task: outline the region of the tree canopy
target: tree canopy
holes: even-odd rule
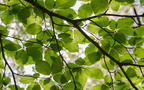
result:
[[[144,0],[75,0],[3,0],[0,4],[0,21],[1,19],[0,28],[0,90],[4,90],[6,88],[13,90],[82,90],[128,90],[132,89],[139,90],[144,90],[144,46],[144,23],[144,16],[142,8],[144,4]],[[34,74],[26,74],[19,69],[25,69],[23,68],[28,65],[33,65]],[[77,10],[72,7],[78,3],[81,3]],[[91,81],[93,81],[93,84],[87,84]],[[86,46],[85,49],[82,45]],[[6,74],[9,72],[11,74]],[[20,86],[24,85],[25,87]]]

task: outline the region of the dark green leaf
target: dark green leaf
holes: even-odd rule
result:
[[[18,18],[21,19],[25,19],[29,17],[30,16],[30,12],[28,8],[25,8],[21,9],[18,13]]]
[[[51,68],[52,74],[54,74],[62,71],[63,67],[63,65],[61,59],[59,57],[53,61]]]
[[[119,42],[125,44],[126,42],[126,37],[123,33],[119,32],[118,32],[114,34],[114,38]]]
[[[10,51],[16,51],[22,47],[18,44],[13,43],[9,43],[5,45],[4,48]]]
[[[41,75],[39,73],[35,73],[34,75],[33,73],[33,78],[37,78]]]
[[[84,65],[85,61],[81,58],[79,58],[74,62],[78,65]]]
[[[26,48],[26,49],[28,56],[32,56],[34,61],[38,60],[42,60],[42,54],[38,48],[30,47],[28,48]]]

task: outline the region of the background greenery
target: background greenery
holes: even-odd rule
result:
[[[143,10],[144,0],[76,0],[3,0],[0,4],[0,12],[2,24],[1,22],[0,27],[0,56],[0,86],[1,90],[9,89],[14,90],[83,90],[131,90],[129,89],[143,90],[144,88],[143,74],[144,60],[144,45],[143,47],[144,39],[144,23],[143,25],[144,19]],[[25,66],[32,65],[34,74],[25,74]],[[82,1],[78,9],[78,10],[71,8],[76,4]]]

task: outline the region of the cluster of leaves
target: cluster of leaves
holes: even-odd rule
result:
[[[144,49],[142,45],[144,41],[143,37],[144,33],[143,31],[144,27],[140,18],[144,15],[138,15],[133,5],[132,9],[134,10],[135,15],[126,15],[106,14],[110,8],[114,11],[118,11],[121,5],[125,6],[129,6],[134,4],[135,0],[81,0],[89,3],[83,4],[79,7],[78,12],[71,8],[73,6],[77,3],[77,0],[14,0],[4,0],[4,2],[0,3],[1,20],[4,25],[0,25],[0,44],[1,46],[0,51],[1,55],[0,68],[1,69],[0,76],[0,83],[1,89],[4,87],[8,87],[12,90],[25,90],[18,85],[17,86],[17,82],[20,82],[24,84],[28,84],[27,90],[41,90],[42,88],[45,90],[83,90],[86,84],[89,77],[93,79],[104,80],[103,84],[97,84],[91,88],[87,88],[87,90],[109,90],[110,88],[116,90],[124,90],[132,88],[142,90],[144,89],[143,73],[144,61]],[[15,61],[20,67],[31,64],[35,66],[36,73],[32,75],[24,75],[16,74],[10,65],[7,59],[6,60],[6,55],[16,60]],[[85,50],[85,57],[80,57],[73,62],[68,63],[61,53],[61,51],[66,50],[71,53],[75,52],[79,52],[79,44],[86,44],[87,42],[88,46]],[[22,24],[23,29],[19,30],[14,30],[19,33],[18,35],[8,36],[10,31],[6,28],[13,22],[14,21]],[[15,85],[11,85],[11,79],[5,75],[7,65],[10,70]],[[107,70],[109,72],[104,74],[101,68],[94,66],[95,63],[100,63],[103,69]],[[26,32],[24,33],[34,38],[28,38],[28,40],[21,39],[23,34],[21,31]],[[108,16],[121,17],[117,21],[113,19],[109,19]],[[16,75],[22,76],[20,80],[16,80]],[[144,0],[140,0],[141,7],[144,3]],[[13,42],[6,37],[8,37],[16,40]],[[42,74],[47,78],[40,78]],[[88,28],[85,32],[83,28]]]

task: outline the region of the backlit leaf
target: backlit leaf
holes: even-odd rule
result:
[[[38,72],[44,75],[49,75],[50,73],[51,72],[49,63],[45,61],[39,60],[37,60],[35,64],[36,70]]]

